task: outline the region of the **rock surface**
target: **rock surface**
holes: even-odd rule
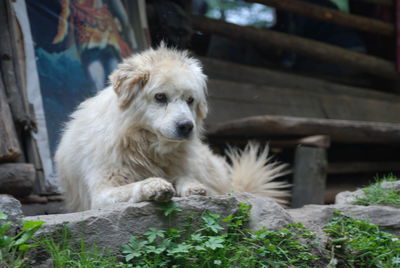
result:
[[[259,229],[263,227],[275,230],[285,226],[289,223],[300,222],[308,229],[316,233],[318,242],[317,253],[321,256],[330,256],[326,249],[327,237],[323,230],[324,226],[334,217],[334,210],[340,210],[345,215],[358,219],[366,220],[394,234],[400,235],[400,209],[386,206],[363,206],[343,204],[327,205],[309,205],[295,209],[284,209],[272,199],[243,193],[243,194],[216,196],[212,197],[206,196],[193,196],[173,199],[182,211],[176,212],[170,217],[164,216],[158,205],[152,202],[130,203],[119,203],[100,209],[74,213],[25,217],[24,220],[41,220],[46,222],[40,230],[38,235],[49,235],[56,239],[61,236],[64,226],[68,229],[72,241],[78,242],[83,238],[88,245],[95,245],[100,248],[105,248],[116,252],[122,244],[126,244],[132,235],[140,235],[146,232],[150,227],[162,229],[183,227],[185,223],[192,222],[193,227],[202,223],[201,216],[207,211],[218,214],[223,218],[231,214],[235,214],[239,209],[239,204],[243,202],[251,204],[250,229]],[[40,254],[38,251],[33,258],[37,260],[36,264],[41,263]],[[48,257],[43,256],[43,261]]]
[[[342,205],[352,205],[358,196],[359,197],[363,197],[364,195],[363,191],[364,190],[360,189],[352,192],[348,191],[342,192],[336,195],[335,202],[335,204]],[[396,181],[392,182],[384,182],[381,184],[382,188],[390,188],[394,187],[398,189],[399,193],[400,191],[400,181]]]
[[[147,231],[150,227],[157,228],[178,228],[191,217],[194,219],[195,223],[200,221],[200,216],[207,210],[213,213],[219,214],[223,217],[236,212],[238,208],[238,202],[235,197],[227,196],[216,198],[196,196],[189,198],[175,198],[174,200],[183,211],[175,214],[169,218],[164,216],[162,211],[158,209],[156,204],[148,202],[134,203],[117,203],[110,206],[99,209],[67,214],[50,215],[27,217],[24,220],[41,220],[46,222],[38,234],[47,234],[52,236],[61,232],[65,225],[69,232],[77,238],[84,238],[88,244],[95,244],[99,247],[113,250],[117,250],[121,245],[126,244],[132,235],[140,235]]]
[[[263,197],[258,196],[246,193],[241,193],[236,195],[236,197],[239,201],[251,204],[252,206],[250,218],[250,228],[256,230],[260,229],[263,227],[273,230],[277,230],[285,226],[290,223],[293,223],[293,219],[286,210],[271,198]]]
[[[368,221],[375,225],[382,227],[382,229],[400,236],[400,209],[386,206],[369,206],[347,205],[336,205],[308,205],[298,209],[289,209],[288,212],[293,218],[295,222],[301,222],[310,230],[320,234],[324,225],[330,221],[334,217],[333,212],[336,210],[340,210],[344,215],[358,219]]]
[[[158,210],[156,204],[148,202],[134,203],[119,203],[100,209],[75,213],[26,217],[25,220],[41,220],[46,222],[40,230],[39,234],[45,234],[53,236],[62,233],[62,229],[66,226],[71,234],[78,238],[83,237],[90,244],[95,244],[102,248],[107,248],[111,250],[117,250],[120,245],[126,244],[132,235],[140,235],[147,231],[150,227],[157,228],[179,228],[184,222],[188,222],[192,217],[194,225],[201,223],[201,215],[206,211],[221,215],[221,219],[237,212],[240,202],[246,202],[252,204],[252,209],[250,226],[253,228],[260,228],[264,226],[271,229],[278,229],[289,223],[293,222],[289,214],[273,200],[268,198],[262,198],[247,194],[241,194],[236,196],[228,195],[211,197],[201,196],[194,196],[182,198],[174,198],[173,201],[177,203],[182,211],[169,218],[164,216],[162,211]]]
[[[13,197],[9,195],[1,194],[0,197],[0,211],[4,213],[8,216],[8,221],[16,222],[20,220],[22,218],[23,214],[21,209],[21,205],[19,201]]]

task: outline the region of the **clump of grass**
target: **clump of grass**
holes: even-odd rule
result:
[[[38,239],[38,244],[43,248],[44,248],[51,260],[51,267],[56,268],[73,268],[77,267],[92,268],[107,268],[111,267],[119,268],[130,267],[130,266],[119,261],[118,256],[109,253],[94,246],[88,247],[84,239],[79,239],[78,244],[74,244],[66,227],[64,227],[58,238],[48,237],[42,237]]]
[[[43,221],[23,221],[20,228],[15,232],[10,231],[13,224],[11,221],[7,221],[8,216],[0,211],[0,268],[21,268],[30,267],[28,256],[31,249],[34,248],[44,249],[47,254],[50,258],[52,262],[50,267],[57,268],[73,268],[77,267],[92,268],[107,268],[112,267],[119,268],[132,267],[119,261],[119,256],[114,256],[109,254],[94,247],[88,248],[83,238],[77,248],[73,245],[65,227],[56,242],[54,238],[45,237],[35,238],[34,236],[44,223]]]
[[[311,249],[304,241],[314,237],[313,233],[305,230],[301,224],[292,224],[278,231],[271,231],[263,229],[254,232],[245,228],[249,220],[249,211],[250,207],[242,202],[239,213],[221,220],[219,215],[207,212],[201,217],[202,225],[196,230],[180,230],[172,228],[168,230],[161,230],[150,228],[144,235],[131,238],[129,243],[121,248],[126,261],[136,267],[214,267],[312,267],[319,258],[311,253]],[[165,210],[165,214],[171,215],[171,205]]]
[[[364,221],[358,220],[342,215],[340,211],[336,211],[336,216],[331,222],[326,225],[325,232],[329,235],[328,246],[333,253],[333,255],[339,262],[339,267],[353,268],[354,267],[378,267],[385,268],[400,267],[400,242],[399,237],[386,232],[382,231],[376,226]]]
[[[400,194],[399,190],[395,187],[386,188],[382,187],[382,182],[390,182],[400,180],[395,176],[391,174],[385,176],[382,178],[377,178],[375,183],[367,187],[363,188],[363,196],[357,197],[353,204],[368,206],[371,205],[386,205],[400,207]]]

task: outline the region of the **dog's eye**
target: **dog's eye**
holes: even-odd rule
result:
[[[157,102],[162,103],[166,103],[168,99],[167,98],[166,94],[162,93],[156,93],[154,97]]]
[[[189,97],[187,100],[187,102],[189,105],[193,103],[194,102],[194,98],[193,97]]]

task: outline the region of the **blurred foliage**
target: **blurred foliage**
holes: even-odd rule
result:
[[[206,15],[211,18],[220,19],[237,24],[241,25],[252,26],[260,28],[271,27],[275,22],[275,14],[274,9],[263,5],[259,4],[248,3],[240,0],[206,0],[209,8]]]

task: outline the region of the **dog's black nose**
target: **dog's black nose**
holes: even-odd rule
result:
[[[194,125],[193,124],[190,120],[183,120],[177,123],[177,131],[179,136],[184,138],[188,137],[193,129]]]

